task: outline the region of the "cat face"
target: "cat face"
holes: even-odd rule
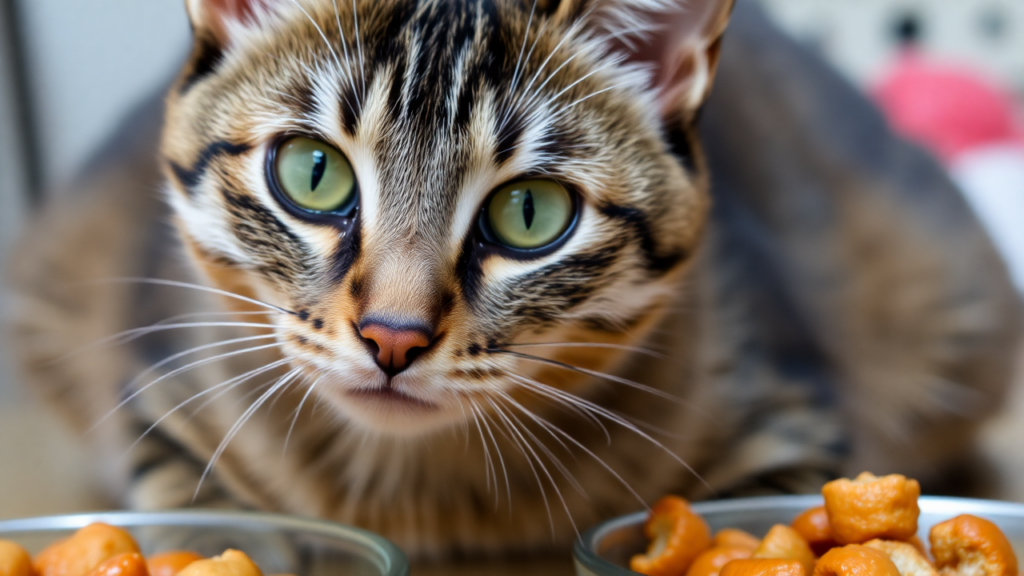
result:
[[[420,0],[191,0],[187,6],[197,35],[193,58],[170,95],[163,147],[170,196],[185,243],[217,287],[275,306],[283,312],[269,315],[282,352],[347,422],[376,433],[403,437],[463,422],[492,403],[585,393],[620,358],[623,346],[641,337],[677,286],[699,243],[708,205],[696,154],[685,126],[707,92],[730,3],[604,0],[523,3],[519,0],[438,1]],[[631,34],[655,21],[672,28],[640,37]]]

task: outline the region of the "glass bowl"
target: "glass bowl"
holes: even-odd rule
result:
[[[641,529],[648,513],[640,512],[607,521],[585,532],[574,546],[575,569],[578,576],[637,576],[627,566],[631,556],[644,551],[647,542]],[[703,502],[693,504],[693,510],[705,518],[713,532],[726,527],[740,528],[756,535],[763,535],[774,524],[789,524],[802,510],[823,504],[821,496],[778,496]],[[1011,541],[1019,558],[1024,558],[1024,504],[985,500],[939,497],[921,497],[919,501],[921,515],[919,521],[919,535],[926,543],[929,529],[933,525],[961,514],[970,514],[990,520],[998,525]]]
[[[101,522],[125,528],[136,538],[144,554],[179,549],[192,550],[206,556],[218,555],[228,548],[235,548],[248,554],[266,574],[291,574],[302,576],[408,576],[409,565],[403,552],[386,539],[367,531],[328,521],[265,513],[203,510],[159,512],[109,512],[43,517],[0,521],[0,538],[17,542],[34,554],[49,544],[93,522]]]

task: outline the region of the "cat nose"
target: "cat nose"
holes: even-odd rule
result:
[[[363,323],[358,329],[359,336],[370,352],[375,357],[377,365],[390,377],[402,372],[418,357],[430,347],[434,340],[433,331],[422,326],[394,326],[380,322]]]

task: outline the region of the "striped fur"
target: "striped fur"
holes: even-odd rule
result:
[[[711,210],[705,159],[692,125],[715,70],[728,3],[694,2],[685,13],[660,0],[354,0],[264,0],[254,3],[189,1],[197,37],[192,58],[168,95],[159,166],[178,241],[158,223],[168,215],[158,201],[132,193],[147,186],[146,176],[100,172],[77,204],[48,212],[22,262],[20,350],[28,375],[84,430],[103,420],[96,433],[114,484],[133,507],[244,506],[332,518],[379,531],[419,558],[544,550],[567,545],[581,528],[672,491],[695,497],[814,489],[849,463],[887,467],[905,458],[908,474],[940,469],[958,452],[922,441],[938,429],[964,443],[1003,385],[1017,325],[1004,273],[982,234],[965,241],[988,292],[955,303],[897,308],[898,326],[866,313],[897,294],[911,302],[934,287],[951,285],[941,264],[896,278],[868,260],[844,260],[872,227],[870,200],[881,187],[865,177],[865,194],[844,199],[848,218],[825,232],[812,217],[788,222],[771,211],[783,198],[719,195]],[[582,207],[577,228],[564,246],[535,260],[514,259],[480,246],[473,230],[482,200],[498,185],[526,175],[556,178],[579,191]],[[282,134],[308,134],[333,143],[349,157],[361,184],[358,218],[346,223],[311,222],[297,217],[274,200],[264,177],[267,153]],[[385,382],[352,327],[373,316],[422,319],[444,336],[391,385],[431,406],[426,409],[365,400],[351,392]],[[94,348],[55,365],[52,360],[115,332],[185,314],[174,322],[196,328],[162,331],[119,346]],[[688,49],[666,59],[657,51],[662,33],[635,35],[635,27],[664,11]],[[892,252],[905,262],[943,262],[924,240],[894,224]],[[222,295],[146,283],[72,284],[79,280],[142,276],[195,282],[224,291]],[[981,402],[967,419],[936,400],[964,391]],[[722,129],[710,139],[734,137],[772,120],[755,115],[737,130]],[[903,204],[881,202],[896,221],[917,222]],[[812,257],[801,252],[801,224],[816,231]],[[962,333],[986,344],[982,353],[960,345]],[[908,356],[889,359],[881,349],[905,344]],[[742,116],[745,100],[710,120]],[[976,226],[962,206],[953,210],[966,230]],[[882,398],[888,410],[865,414],[864,406]],[[862,400],[849,410],[837,399],[846,393]],[[721,181],[747,174],[725,170]]]

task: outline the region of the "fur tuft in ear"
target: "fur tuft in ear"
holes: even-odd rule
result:
[[[205,36],[223,47],[229,46],[231,42],[230,31],[233,24],[251,24],[258,20],[259,16],[267,12],[275,0],[185,0],[187,11],[197,38]]]
[[[687,119],[692,118],[709,94],[718,60],[721,39],[732,11],[734,0],[561,0],[555,18],[569,24],[581,23],[608,40],[614,50],[624,52],[630,61],[649,66],[654,72],[655,87],[663,116],[681,115]]]

